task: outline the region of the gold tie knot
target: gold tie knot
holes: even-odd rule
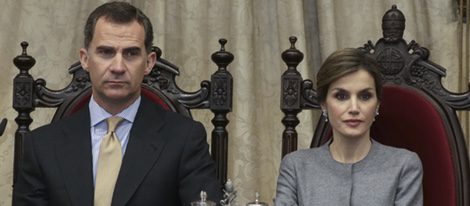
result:
[[[124,119],[118,116],[113,116],[107,119],[108,130],[108,133],[115,132],[115,130],[117,126],[117,125]]]

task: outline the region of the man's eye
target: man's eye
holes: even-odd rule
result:
[[[98,54],[104,57],[110,57],[114,56],[115,52],[113,50],[109,49],[100,49],[99,51],[98,49]]]
[[[122,54],[126,57],[134,57],[140,55],[140,51],[138,50],[129,50],[127,51],[126,51]]]

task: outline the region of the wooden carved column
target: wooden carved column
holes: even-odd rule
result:
[[[302,53],[294,47],[297,40],[297,37],[290,37],[289,40],[291,44],[291,47],[282,53],[282,58],[287,66],[287,70],[282,74],[281,81],[281,109],[285,115],[282,120],[282,122],[285,127],[282,137],[282,157],[291,152],[297,150],[297,141],[298,135],[295,128],[299,123],[297,115],[301,110],[301,97],[302,93],[301,88],[302,78],[296,67],[303,59],[303,53]]]
[[[228,145],[228,134],[226,127],[229,122],[226,116],[229,111],[230,113],[232,106],[232,100],[233,80],[231,74],[227,71],[227,66],[232,62],[234,58],[233,54],[226,52],[224,46],[228,41],[224,39],[220,39],[219,42],[221,46],[221,50],[212,54],[211,58],[218,65],[218,70],[211,76],[210,99],[210,109],[215,115],[212,121],[214,128],[212,132],[212,138],[211,142],[212,148],[211,154],[216,163],[217,176],[222,185],[226,182],[227,178]]]
[[[35,97],[34,92],[34,78],[27,72],[35,65],[35,59],[27,54],[27,50],[28,42],[21,42],[22,54],[16,57],[13,61],[16,67],[20,70],[18,75],[16,75],[13,81],[13,87],[14,91],[13,96],[13,108],[18,112],[18,116],[14,119],[18,125],[18,127],[15,133],[14,167],[14,175],[13,182],[16,182],[17,176],[23,155],[23,140],[25,135],[30,131],[29,126],[32,122],[32,117],[31,119],[30,114],[34,109],[34,101]]]

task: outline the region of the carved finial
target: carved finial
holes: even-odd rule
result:
[[[21,45],[22,49],[22,55],[27,55],[27,48],[29,44],[27,43],[29,42],[23,41],[22,41],[20,45]]]
[[[22,42],[21,43],[22,51],[21,55],[16,56],[13,61],[15,65],[20,71],[22,73],[27,73],[27,71],[33,67],[35,63],[36,62],[34,58],[28,55],[27,52],[28,42],[24,41]]]
[[[411,50],[413,51],[412,54],[417,55],[421,57],[421,59],[426,60],[429,58],[429,53],[430,53],[428,49],[424,47],[422,47],[414,40],[412,40],[408,45],[407,51]]]
[[[295,49],[295,44],[297,40],[297,37],[293,36],[289,37],[289,40],[291,44],[291,48],[290,46],[291,49]]]
[[[283,52],[282,54],[282,58],[284,62],[288,65],[289,69],[295,69],[295,68],[303,59],[303,53],[296,49],[295,46],[297,39],[295,36],[288,37],[291,44],[291,47]]]
[[[225,45],[227,42],[227,40],[225,39],[219,39],[219,44],[221,45],[221,49],[211,55],[212,60],[218,65],[219,69],[224,70],[226,69],[227,65],[231,63],[233,61],[234,57],[234,56],[232,53],[225,51]]]
[[[227,40],[222,38],[220,40],[219,38],[219,43],[221,46],[220,52],[221,51],[225,51],[225,45],[227,42]]]
[[[394,42],[399,40],[403,38],[403,35],[405,27],[405,17],[403,13],[399,10],[398,10],[396,5],[393,5],[392,8],[385,13],[382,19],[382,23],[383,35],[384,39],[388,42]]]

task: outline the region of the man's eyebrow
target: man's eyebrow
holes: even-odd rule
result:
[[[141,48],[136,46],[132,46],[134,47],[128,47],[123,49],[123,51],[141,51]]]
[[[97,45],[96,50],[114,50],[114,47],[101,45],[102,46],[98,46]]]

